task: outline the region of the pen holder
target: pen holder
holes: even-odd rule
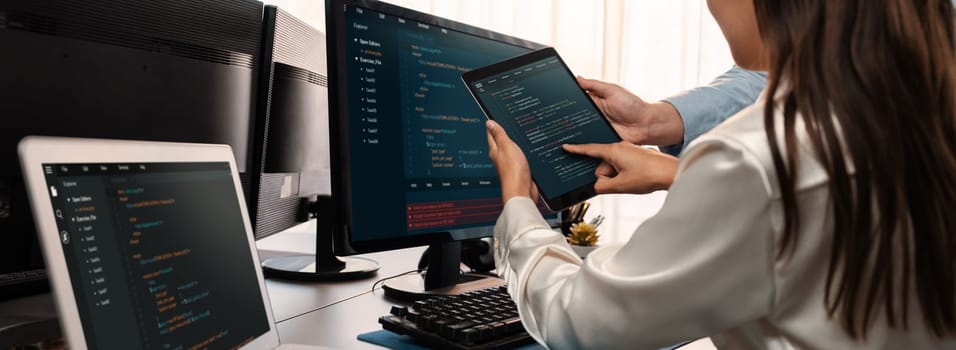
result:
[[[571,228],[573,224],[584,222],[584,217],[590,205],[587,201],[585,201],[571,206],[561,211],[561,223],[560,228],[563,235],[567,236],[571,235]]]

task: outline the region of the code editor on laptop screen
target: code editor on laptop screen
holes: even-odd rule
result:
[[[44,172],[57,221],[60,239],[89,348],[118,349],[155,349],[234,348],[267,332],[269,327],[248,243],[237,192],[227,163],[134,163],[130,164],[43,164]]]

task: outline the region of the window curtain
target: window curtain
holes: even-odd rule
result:
[[[733,66],[732,57],[719,29],[707,10],[705,0],[480,0],[388,0],[386,2],[541,43],[556,48],[575,74],[619,84],[648,101],[659,100],[677,92],[706,83]],[[594,198],[586,220],[600,213],[607,218],[599,229],[605,241],[622,241],[627,239],[638,225],[659,210],[667,193],[661,192],[644,195],[605,195]],[[321,30],[325,30],[324,1],[310,0],[267,0]]]

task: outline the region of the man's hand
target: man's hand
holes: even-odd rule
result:
[[[678,163],[678,159],[672,156],[626,142],[620,142],[611,144],[587,144],[575,145],[565,144],[563,147],[565,151],[594,158],[600,158],[602,162],[595,171],[597,178],[595,185],[595,191],[600,194],[615,193],[644,194],[669,188],[675,178]]]
[[[645,144],[663,146],[674,145],[682,142],[684,130],[683,122],[677,110],[671,104],[664,102],[649,103],[620,86],[595,80],[577,77],[578,84],[586,90],[596,104],[607,117],[617,132],[624,140],[634,144]]]
[[[500,126],[492,120],[486,122],[489,150],[489,156],[496,168],[501,182],[503,202],[506,203],[510,199],[517,196],[522,196],[537,200],[539,195],[530,175],[530,168],[526,158],[521,149],[514,143]]]

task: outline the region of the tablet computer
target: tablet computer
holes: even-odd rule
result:
[[[595,170],[601,160],[564,152],[562,144],[603,143],[620,142],[620,138],[603,114],[577,82],[574,76],[553,48],[545,48],[501,62],[464,73],[461,78],[487,117],[497,122],[526,154],[531,170],[531,174],[541,195],[550,209],[557,211],[594,196]]]

